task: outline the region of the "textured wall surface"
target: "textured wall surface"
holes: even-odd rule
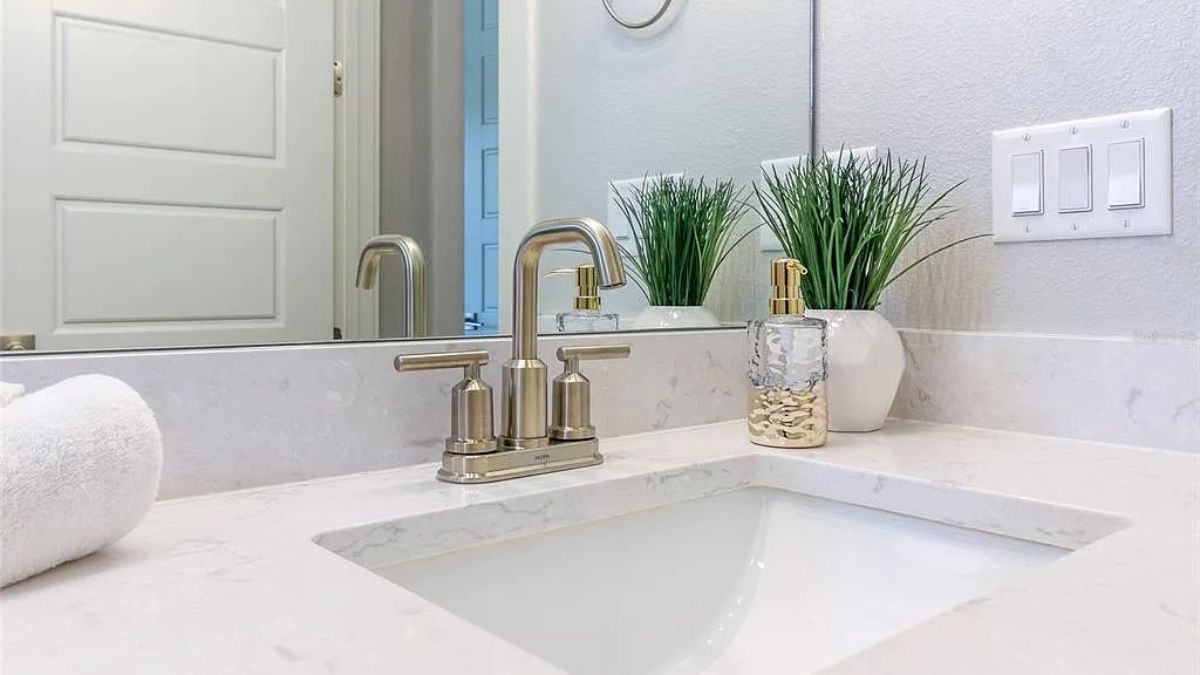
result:
[[[743,186],[758,177],[760,161],[806,152],[808,121],[808,3],[794,0],[755,0],[752,12],[743,3],[697,0],[679,4],[677,16],[667,29],[650,36],[636,36],[617,26],[594,0],[543,0],[536,3],[534,41],[537,189],[533,215],[538,219],[584,215],[607,221],[607,183],[612,180],[683,171],[697,175],[737,179]],[[743,319],[763,312],[767,281],[754,235],[727,262],[707,302],[724,319]],[[632,284],[628,288],[605,294],[605,307],[631,319],[645,302]],[[568,279],[543,283],[542,310],[551,314],[568,307],[573,288]],[[502,251],[510,254],[529,223],[505,222],[502,214]],[[615,4],[632,17],[646,15],[659,5],[658,0],[624,0]],[[581,262],[579,255],[549,254],[543,263],[543,271]],[[743,226],[758,222],[751,216]]]
[[[989,0],[930,0],[922,2],[860,0],[820,3],[819,141],[825,147],[875,145],[910,156],[926,155],[940,186],[970,179],[952,201],[962,208],[946,230],[928,237],[926,248],[957,235],[990,231],[990,131],[1006,128],[1166,106],[1174,109],[1174,236],[996,245],[987,240],[969,243],[909,275],[888,295],[883,310],[898,326],[988,331],[1136,336],[1152,334],[1200,341],[1200,4],[1193,0],[1045,0],[1018,3]]]

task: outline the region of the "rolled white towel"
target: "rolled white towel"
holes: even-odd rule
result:
[[[24,395],[25,390],[24,385],[0,382],[0,409],[8,405],[8,404]]]
[[[87,375],[69,379],[18,398],[0,408],[0,586],[8,585],[60,564],[85,556],[118,540],[136,526],[156,498],[162,465],[162,441],[152,410],[134,390],[118,379],[101,375]]]

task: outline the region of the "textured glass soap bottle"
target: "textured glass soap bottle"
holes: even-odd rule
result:
[[[800,279],[807,270],[795,259],[777,259],[772,264],[773,297],[770,303],[770,317],[752,322],[749,327],[750,354],[748,400],[748,426],[751,441],[756,444],[784,448],[806,448],[824,445],[827,435],[826,321],[803,316],[804,304],[800,289]]]

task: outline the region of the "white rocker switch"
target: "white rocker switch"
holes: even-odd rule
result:
[[[1058,213],[1070,213],[1087,212],[1092,210],[1092,170],[1091,145],[1058,149]]]
[[[1109,210],[1140,208],[1145,207],[1144,186],[1144,140],[1136,140],[1108,143],[1108,206]]]
[[[1039,215],[1043,213],[1043,151],[1029,153],[1015,154],[1011,156],[1011,209],[1014,216]]]

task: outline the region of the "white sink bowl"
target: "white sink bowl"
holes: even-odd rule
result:
[[[320,542],[431,602],[566,671],[582,675],[657,673],[812,673],[999,587],[1009,578],[1067,555],[1073,548],[1121,527],[1111,518],[1056,506],[918,483],[891,486],[898,498],[952,511],[937,519],[960,523],[977,520],[987,532],[779,489],[788,480],[752,480],[765,468],[744,457],[745,466],[695,467],[688,473],[651,475],[554,490],[326,535]],[[1018,526],[1044,543],[1000,535],[1004,512],[1041,521]],[[887,479],[860,474],[853,482],[878,501]],[[662,487],[682,476],[679,487]]]

